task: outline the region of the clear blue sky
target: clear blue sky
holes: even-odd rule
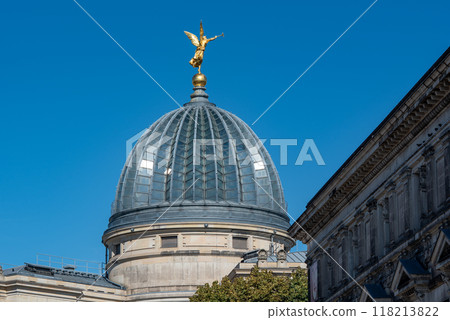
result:
[[[0,262],[15,264],[34,261],[36,252],[100,261],[105,257],[101,236],[107,225],[116,186],[125,158],[125,141],[148,126],[165,113],[176,108],[175,103],[143,72],[70,0],[52,1],[10,1],[3,3],[0,13],[0,109],[0,130],[2,145],[0,153]],[[195,49],[184,34],[184,29],[198,34],[198,23],[202,19],[208,37],[225,32],[225,37],[209,44],[202,70],[208,77],[208,91],[211,101],[235,114],[250,124],[370,5],[372,1],[195,1],[97,1],[78,0],[174,97],[181,103],[187,102],[191,91],[191,78],[195,71],[188,63]],[[320,167],[312,163],[293,166],[301,146],[289,147],[289,166],[279,166],[279,148],[266,144],[279,170],[291,216],[298,217],[308,201],[446,49],[450,42],[450,1],[398,1],[380,0],[252,129],[262,138],[314,139],[326,163]]]

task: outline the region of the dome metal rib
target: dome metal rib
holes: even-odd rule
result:
[[[118,216],[124,224],[124,216],[141,212],[149,212],[158,207],[188,207],[197,206],[248,208],[242,215],[251,220],[249,213],[255,210],[269,213],[266,224],[281,226],[287,226],[289,220],[283,211],[285,204],[281,183],[276,169],[269,154],[256,135],[247,124],[231,113],[217,107],[206,99],[204,91],[202,96],[198,96],[182,108],[169,112],[154,123],[139,140],[128,157],[117,187],[116,198],[112,207],[112,221]],[[207,213],[214,219],[215,213]],[[196,219],[192,215],[188,219]],[[134,217],[128,220],[138,219]]]

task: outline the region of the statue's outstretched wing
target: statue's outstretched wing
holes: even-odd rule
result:
[[[202,24],[202,20],[200,23],[200,37],[201,39],[204,35],[204,30]]]
[[[191,41],[193,45],[197,47],[198,46],[200,45],[199,41],[196,35],[193,34],[189,32],[185,31],[184,32]]]

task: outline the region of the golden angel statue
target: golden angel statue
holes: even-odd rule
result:
[[[196,38],[198,37],[190,32],[184,31],[185,33],[191,41],[193,45],[197,47],[195,53],[194,57],[189,62],[194,68],[198,68],[198,73],[200,74],[201,65],[203,61],[204,52],[206,47],[207,43],[216,39],[221,36],[223,37],[224,36],[223,32],[221,35],[208,39],[204,34],[203,25],[202,27],[202,22],[200,22],[200,39]]]

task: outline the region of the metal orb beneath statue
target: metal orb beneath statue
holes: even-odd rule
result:
[[[205,75],[201,73],[198,73],[194,75],[192,79],[192,82],[195,87],[205,87],[206,83],[207,83],[207,79]]]

